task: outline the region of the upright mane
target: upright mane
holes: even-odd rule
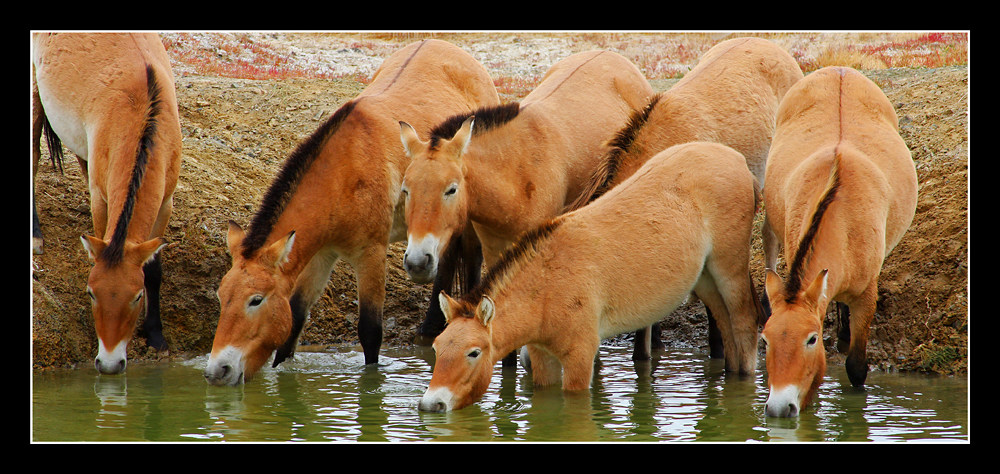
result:
[[[514,244],[505,251],[497,262],[489,268],[479,285],[461,297],[461,301],[474,305],[478,304],[484,295],[494,293],[505,285],[512,273],[519,264],[531,258],[541,242],[546,241],[564,220],[560,215],[523,234],[522,234]]]
[[[260,207],[254,216],[242,244],[242,254],[244,258],[249,258],[264,245],[274,226],[305,174],[320,154],[328,139],[332,136],[355,107],[356,101],[352,100],[342,106],[322,125],[294,150],[286,160],[281,170],[267,190]]]
[[[436,148],[441,140],[450,139],[455,135],[465,120],[472,115],[476,117],[473,129],[473,136],[486,131],[506,124],[518,116],[520,109],[520,102],[513,102],[494,106],[484,106],[472,112],[456,114],[446,119],[431,130],[431,149]]]
[[[136,156],[129,183],[126,199],[109,243],[102,252],[101,258],[110,265],[117,265],[123,260],[124,246],[128,233],[128,229],[133,213],[138,191],[142,182],[148,160],[149,153],[155,144],[153,139],[157,129],[157,119],[161,112],[162,105],[160,96],[161,89],[154,70],[151,65],[146,64],[146,72],[148,105],[143,130],[138,142]]]
[[[818,201],[812,215],[808,229],[802,237],[789,268],[789,273],[785,289],[785,298],[787,303],[791,304],[795,302],[802,285],[802,270],[808,255],[815,240],[816,235],[823,216],[829,205],[835,200],[840,184],[840,169],[841,155],[836,147],[833,152],[834,156],[826,189]]]
[[[615,179],[639,132],[646,124],[652,111],[656,106],[662,94],[655,94],[642,110],[633,110],[625,126],[620,129],[606,144],[610,148],[600,162],[581,193],[574,202],[567,207],[566,212],[581,208],[607,192],[611,184]]]

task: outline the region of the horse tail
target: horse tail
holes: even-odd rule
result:
[[[801,239],[789,269],[789,277],[786,283],[785,295],[788,303],[793,303],[801,287],[802,279],[802,268],[814,241],[823,216],[828,207],[834,200],[840,185],[841,155],[838,148],[833,149],[833,158],[828,179],[824,191],[814,205],[811,213],[810,224]]]
[[[61,141],[57,134],[52,129],[47,116],[45,116],[43,123],[43,131],[51,160],[53,164],[53,167],[58,167],[61,174],[64,174],[63,163],[64,158]]]
[[[633,110],[625,126],[604,144],[608,149],[604,156],[600,161],[581,192],[562,212],[566,213],[581,208],[600,197],[615,185],[620,171],[627,158],[627,154],[636,137],[648,120],[650,114],[660,99],[660,94],[656,94],[642,109]]]
[[[124,246],[137,197],[138,191],[141,185],[150,153],[155,144],[154,137],[157,130],[157,120],[161,112],[162,104],[160,96],[161,88],[153,67],[147,64],[146,68],[147,90],[147,109],[142,132],[138,141],[135,160],[128,188],[126,199],[108,246],[102,251],[102,258],[113,265],[121,262],[124,255]]]

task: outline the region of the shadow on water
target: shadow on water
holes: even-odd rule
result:
[[[661,353],[648,362],[632,362],[630,348],[602,347],[590,392],[564,394],[560,388],[535,387],[524,368],[496,368],[489,391],[480,402],[460,411],[443,414],[420,413],[415,406],[430,380],[434,357],[431,348],[418,347],[384,351],[378,367],[364,367],[362,355],[348,346],[321,352],[299,352],[294,360],[264,371],[257,379],[238,387],[208,387],[201,375],[208,356],[181,362],[131,365],[124,376],[102,376],[88,369],[46,371],[33,374],[32,441],[41,442],[332,441],[385,442],[429,441],[458,442],[497,441],[558,442],[626,441],[631,442],[663,441],[728,442],[765,441],[821,442],[826,441],[949,441],[968,442],[968,378],[872,372],[865,390],[852,389],[842,366],[831,365],[814,404],[796,419],[765,418],[762,405],[767,395],[764,369],[749,377],[726,376],[722,363],[695,351],[672,350]]]

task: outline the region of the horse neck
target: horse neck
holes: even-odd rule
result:
[[[491,335],[493,356],[498,360],[518,348],[538,340],[543,321],[542,312],[542,306],[535,301],[537,299],[525,297],[528,292],[505,289],[493,297],[496,308],[495,316],[491,322]]]

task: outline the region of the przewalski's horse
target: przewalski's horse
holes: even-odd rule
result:
[[[761,335],[767,344],[766,355],[769,389],[765,412],[769,416],[796,416],[812,398],[825,373],[826,359],[823,341],[823,322],[829,302],[839,302],[841,328],[838,345],[850,341],[845,365],[852,385],[862,387],[868,371],[866,347],[877,298],[877,281],[884,259],[905,234],[914,216],[917,196],[917,176],[910,152],[898,132],[898,119],[890,102],[878,86],[856,70],[844,67],[829,67],[811,73],[788,92],[779,109],[776,132],[767,166],[767,186],[764,191],[766,215],[765,231],[776,245],[764,247],[767,269],[766,290],[773,311]],[[789,277],[783,285],[779,276],[773,271],[782,244]]]
[[[571,210],[581,207],[629,177],[648,159],[670,146],[691,141],[709,141],[727,145],[744,155],[748,167],[763,187],[765,164],[774,127],[774,118],[780,102],[787,90],[804,76],[798,64],[786,51],[769,41],[757,38],[737,38],[721,42],[705,53],[695,68],[670,89],[654,96],[646,106],[635,113],[609,143],[607,155],[588,185],[587,191],[570,206]],[[712,357],[723,357],[713,316],[709,312],[710,342]],[[649,337],[639,332],[637,340]],[[649,358],[648,352],[636,358]]]
[[[33,162],[35,171],[40,154],[39,141],[44,130],[53,160],[61,160],[61,144],[76,154],[89,187],[94,235],[80,237],[93,265],[86,290],[91,300],[99,348],[95,364],[100,373],[113,374],[125,371],[127,345],[135,330],[140,313],[145,309],[143,328],[148,345],[158,350],[166,350],[159,312],[159,290],[162,274],[159,250],[167,243],[162,237],[172,211],[172,196],[178,177],[181,155],[181,133],[171,65],[162,43],[156,34],[33,34]]]
[[[761,308],[748,271],[753,220],[761,196],[755,180],[746,167],[743,155],[716,143],[695,142],[675,146],[650,159],[632,177],[584,208],[555,218],[526,234],[489,270],[478,288],[456,300],[440,294],[448,325],[434,342],[436,357],[432,379],[417,408],[427,411],[449,411],[474,403],[485,393],[496,361],[515,348],[528,345],[535,386],[546,386],[562,381],[564,391],[588,390],[600,340],[647,326],[684,302],[693,291],[715,314],[724,339],[727,371],[750,374],[756,369],[757,324]]]
[[[654,92],[637,67],[621,55],[608,51],[591,51],[573,55],[552,65],[538,86],[521,101],[457,115],[433,128],[430,140],[422,141],[410,124],[401,123],[401,139],[412,161],[403,180],[409,242],[403,263],[412,280],[423,283],[460,265],[438,263],[455,259],[460,243],[455,239],[472,227],[482,246],[482,258],[489,267],[520,234],[534,228],[562,212],[583,189],[584,182],[593,173],[603,152],[603,144]],[[431,311],[418,330],[419,343],[428,343],[445,327],[439,311]],[[463,282],[465,291],[473,287],[481,272],[478,261],[465,267],[469,281]],[[438,302],[436,294],[432,296],[432,306]]]
[[[218,291],[221,314],[205,376],[209,384],[233,386],[251,378],[276,350],[273,367],[292,355],[312,305],[320,298],[336,261],[342,257],[356,271],[360,310],[358,332],[367,365],[377,363],[382,336],[382,321],[388,244],[406,238],[399,189],[409,160],[399,142],[399,120],[407,120],[429,129],[431,125],[453,114],[499,103],[499,97],[486,69],[462,49],[442,40],[425,40],[408,45],[385,60],[366,89],[356,98],[346,103],[293,152],[267,192],[247,231],[231,221],[227,242],[233,261],[231,270],[223,277]]]

